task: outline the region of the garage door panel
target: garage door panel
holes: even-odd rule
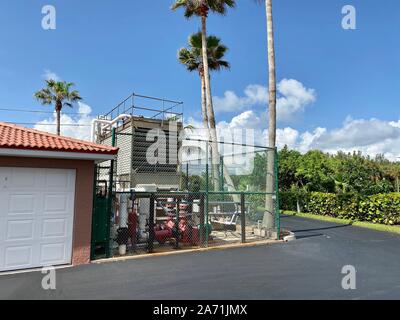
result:
[[[69,247],[63,242],[59,242],[61,243],[54,243],[42,244],[40,247],[40,264],[44,266],[60,264],[64,263],[67,260],[71,260],[71,255],[67,253],[70,251]]]
[[[5,240],[6,236],[7,229],[6,228],[6,218],[0,216],[0,246],[2,245]]]
[[[0,270],[4,270],[5,266],[4,268],[4,258],[5,254],[4,251],[5,247],[4,243],[0,242]]]
[[[5,247],[4,254],[4,268],[7,270],[13,270],[32,267],[33,263],[33,248],[30,244],[25,246],[21,246]]]
[[[0,271],[7,271],[52,265],[67,264],[71,263],[72,255],[72,244],[75,192],[75,170],[51,169],[32,169],[0,168],[0,220]],[[5,182],[1,185],[2,177]],[[26,183],[24,188],[24,180]]]
[[[0,187],[2,190],[5,186],[5,184],[7,176],[7,172],[5,168],[0,168]]]
[[[11,173],[7,180],[7,187],[10,189],[20,189],[35,188],[36,184],[36,173],[31,171],[33,170],[29,168],[12,168],[10,169]]]
[[[33,215],[35,214],[36,206],[35,206],[37,195],[33,194],[8,194],[8,214],[9,216],[13,215],[17,215],[24,214]]]
[[[8,211],[8,198],[6,194],[5,195],[5,191],[4,187],[0,187],[0,218],[6,216]]]
[[[69,190],[71,185],[71,175],[70,175],[64,170],[56,170],[48,169],[45,176],[45,187],[48,188],[58,189],[65,190]]]
[[[68,204],[69,196],[66,194],[46,194],[44,197],[44,202],[45,204],[44,209],[44,213],[47,214],[65,214],[68,210]]]
[[[6,236],[5,240],[6,242],[13,241],[18,241],[33,240],[35,232],[35,220],[7,220],[6,231]]]
[[[70,234],[70,229],[68,227],[72,225],[71,220],[72,219],[64,218],[61,218],[57,219],[43,219],[41,223],[42,228],[41,229],[41,238],[45,239],[49,239],[63,237],[68,237],[68,234]]]

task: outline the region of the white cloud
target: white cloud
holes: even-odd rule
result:
[[[78,115],[61,114],[61,134],[64,136],[75,138],[77,139],[90,141],[91,122],[95,118],[91,114],[92,110],[90,106],[81,102],[78,102]],[[51,118],[40,121],[34,126],[35,129],[51,133],[56,133],[56,115],[55,112],[52,118]],[[68,113],[69,110],[63,109],[64,112]]]
[[[277,129],[277,144],[278,148],[283,148],[286,144],[290,149],[294,149],[296,148],[296,144],[299,137],[299,133],[297,130],[287,127],[288,128],[281,129]],[[267,136],[267,131],[265,131],[265,140]]]
[[[326,128],[318,127],[311,131],[306,131],[302,132],[290,127],[285,127],[277,129],[277,144],[278,148],[283,148],[286,144],[291,149],[297,150],[303,153],[315,149],[334,154],[340,151],[349,152],[360,151],[366,155],[374,156],[378,154],[383,154],[389,159],[396,162],[400,156],[400,120],[394,121],[385,121],[373,118],[371,119],[353,119],[348,117],[339,128],[329,130]],[[268,134],[267,125],[268,123],[265,118],[250,110],[233,117],[231,121],[225,121],[218,123],[219,137],[227,136],[238,129],[249,129],[253,130],[254,142],[248,144],[262,145],[266,145]],[[198,129],[202,125],[198,122]],[[232,141],[226,138],[225,141]]]
[[[233,112],[241,110],[245,107],[246,107],[245,98],[241,98],[237,96],[235,92],[231,91],[226,91],[223,98],[217,96],[213,97],[214,109],[215,107],[216,112]]]
[[[240,111],[246,108],[251,107],[255,105],[260,105],[268,103],[268,90],[266,87],[259,85],[250,85],[245,88],[244,92],[245,96],[240,98],[235,92],[231,91],[226,91],[223,98],[218,97],[214,97],[213,99],[215,110],[218,112],[231,112]]]
[[[395,161],[400,155],[400,121],[394,122],[384,121],[372,118],[368,120],[347,118],[340,128],[329,130],[325,128],[317,128],[311,132],[307,131],[302,133],[294,129],[284,128],[278,135],[278,145],[281,147],[286,144],[291,148],[296,149],[303,153],[313,149],[320,150],[334,154],[340,151],[348,152],[359,151],[367,155],[374,156],[378,154],[383,154],[389,159]]]
[[[366,120],[362,119],[354,120],[348,117],[341,128],[333,130],[328,134],[323,135],[316,140],[314,144],[317,147],[323,149],[328,149],[339,145],[343,148],[350,148],[356,145],[361,147],[365,147],[374,144],[388,140],[394,140],[400,138],[400,129],[385,121],[374,119]]]
[[[315,90],[311,89],[307,89],[303,84],[296,80],[290,79],[284,79],[278,84],[277,89],[281,96],[277,100],[277,114],[278,120],[291,121],[295,115],[304,111],[306,107],[312,104],[316,101],[316,95]]]
[[[233,119],[229,122],[223,121],[218,124],[219,129],[235,129],[258,128],[262,127],[265,122],[263,124],[262,116],[257,115],[255,111],[250,110],[242,113],[232,118]]]
[[[43,75],[41,76],[46,80],[50,80],[61,81],[61,78],[55,73],[49,70],[45,70]]]
[[[301,82],[293,79],[284,79],[277,84],[278,95],[277,102],[277,114],[278,120],[287,121],[293,120],[294,116],[304,111],[306,107],[310,105],[316,101],[316,95],[315,90],[306,88]],[[240,97],[234,91],[226,91],[223,97],[214,97],[214,104],[216,112],[236,112],[255,107],[255,106],[268,105],[268,91],[267,87],[259,85],[248,85],[244,91],[244,96]]]

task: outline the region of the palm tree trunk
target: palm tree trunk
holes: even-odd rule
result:
[[[206,131],[207,129],[207,134],[209,131],[209,125],[207,111],[207,104],[206,89],[206,85],[204,77],[204,72],[205,71],[201,70],[199,72],[201,80],[201,105],[203,122],[203,126]]]
[[[275,226],[274,218],[275,212],[274,199],[273,195],[275,191],[275,164],[276,132],[276,74],[275,59],[274,36],[272,4],[272,0],[265,0],[266,6],[267,29],[268,45],[268,61],[269,69],[268,67],[269,79],[269,139],[268,143],[270,150],[268,151],[266,187],[266,191],[268,194],[266,197],[266,210],[264,215],[263,226],[268,230],[272,230]]]
[[[207,138],[211,141],[213,140],[212,139],[209,133],[209,125],[207,107],[206,88],[204,75],[204,71],[202,70],[198,73],[200,73],[202,88],[202,105],[203,125],[204,127],[207,131]],[[227,166],[224,163],[224,177],[227,184],[228,191],[232,192],[236,192],[236,188],[235,187],[232,179],[229,173]],[[233,196],[234,201],[239,203],[240,201],[240,197],[236,195]]]
[[[220,187],[219,166],[220,158],[218,148],[218,142],[216,128],[216,124],[212,101],[211,86],[209,68],[208,62],[207,45],[207,29],[206,25],[207,19],[207,15],[205,14],[201,17],[202,27],[202,53],[204,72],[204,77],[206,90],[207,104],[207,114],[209,122],[210,128],[211,145],[212,153],[212,162],[213,178],[214,190],[219,191]]]
[[[61,134],[61,117],[62,103],[60,102],[56,102],[56,109],[55,107],[56,113],[56,119],[57,135],[60,136]]]

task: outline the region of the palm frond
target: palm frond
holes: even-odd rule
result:
[[[201,32],[192,34],[189,38],[188,43],[188,48],[183,48],[178,51],[178,59],[181,63],[185,65],[189,71],[200,70],[202,69],[203,62],[202,57],[202,45]],[[223,45],[221,39],[213,35],[207,36],[207,47],[209,67],[210,70],[219,71],[222,69],[230,69],[230,64],[224,59],[226,54],[228,50],[227,46]]]
[[[186,48],[183,48],[178,51],[178,59],[181,64],[185,66],[189,72],[192,72],[198,70],[200,66],[199,56],[194,52],[193,51]]]
[[[237,5],[235,0],[176,0],[174,4],[170,8],[175,11],[180,8],[184,8],[184,15],[186,18],[190,18],[195,15],[198,16],[202,16],[207,15],[209,11],[223,15],[226,14],[228,8],[233,8]]]
[[[74,83],[68,83],[65,81],[57,81],[50,79],[52,80],[46,80],[46,87],[39,91],[34,94],[35,98],[39,101],[44,105],[56,104],[57,102],[64,106],[73,107],[73,103],[82,100],[82,98],[77,90],[70,91],[71,88],[75,86]]]

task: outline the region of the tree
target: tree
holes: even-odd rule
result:
[[[203,125],[205,129],[209,129],[209,124],[207,110],[206,84],[202,54],[203,54],[202,47],[202,39],[201,32],[190,35],[187,48],[181,48],[178,52],[178,59],[180,63],[184,65],[189,72],[198,72],[201,80],[201,105],[202,109]],[[212,36],[207,36],[207,48],[208,62],[210,71],[219,71],[222,69],[229,69],[231,64],[223,59],[228,49],[225,45],[223,45],[218,37]]]
[[[302,181],[298,178],[297,174],[297,169],[299,165],[299,161],[301,160],[302,156],[300,152],[294,150],[290,150],[286,145],[282,150],[279,151],[279,172],[278,177],[280,190],[287,191],[293,190],[293,188],[298,189],[302,187]],[[265,167],[266,169],[266,162]]]
[[[201,81],[201,100],[203,123],[204,128],[209,134],[210,130],[207,109],[207,102],[205,80],[202,53],[202,41],[201,32],[194,34],[189,37],[189,43],[188,48],[183,48],[178,51],[178,59],[180,63],[184,65],[189,72],[198,71]],[[214,36],[207,36],[207,50],[209,67],[210,71],[219,71],[223,69],[230,69],[230,63],[223,59],[228,49],[226,46],[221,43],[221,39]],[[229,191],[236,191],[233,181],[226,166],[224,166],[224,177],[227,183]],[[209,135],[208,139],[211,141],[212,137]]]
[[[210,11],[222,15],[226,14],[228,8],[233,8],[236,4],[235,0],[176,0],[172,7],[172,10],[176,10],[180,8],[184,8],[184,17],[189,18],[196,16],[201,18],[202,53],[205,83],[205,87],[207,100],[207,113],[210,129],[212,152],[212,159],[214,182],[214,187],[218,190],[220,185],[219,180],[219,166],[220,158],[218,148],[218,139],[216,129],[216,125],[215,114],[213,106],[211,86],[209,63],[207,57],[207,19]]]
[[[267,194],[266,199],[266,209],[264,214],[263,225],[266,229],[273,229],[275,225],[275,210],[273,194],[276,190],[275,181],[275,165],[276,133],[276,102],[277,98],[276,81],[276,70],[275,55],[274,34],[273,15],[272,4],[272,0],[265,0],[266,17],[267,21],[268,59],[269,90],[269,130],[268,145],[270,149],[268,152],[267,166],[266,189]]]
[[[335,187],[334,172],[331,158],[329,155],[317,150],[313,150],[308,152],[304,156],[300,157],[297,163],[296,177],[300,183],[301,186],[305,188],[308,192],[312,192],[317,191],[322,192],[331,193],[335,191]]]
[[[371,158],[363,156],[361,152],[346,153],[342,152],[338,152],[336,156],[332,158],[334,177],[337,188],[336,193],[354,193],[366,195],[371,195],[379,193],[385,193],[393,191],[396,189],[396,182],[398,175],[398,169],[395,164],[391,163],[381,155],[378,155],[373,161]]]
[[[73,83],[62,82],[58,82],[54,80],[46,80],[47,87],[35,93],[34,97],[44,105],[50,105],[54,103],[56,115],[57,135],[61,135],[60,123],[61,119],[61,111],[64,106],[73,107],[73,103],[82,100],[82,99],[78,91],[75,90],[71,91],[71,88],[75,86]]]

